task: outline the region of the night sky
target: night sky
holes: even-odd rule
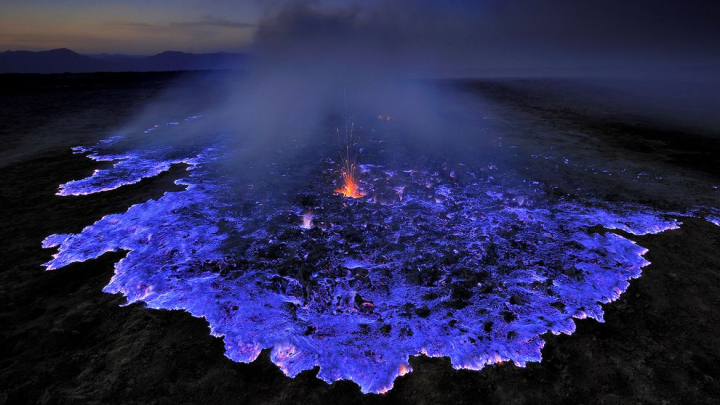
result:
[[[371,36],[375,44],[387,44],[388,49],[412,60],[426,54],[456,69],[525,68],[575,69],[591,66],[596,69],[625,68],[716,66],[720,41],[720,3],[706,0],[529,0],[439,1],[417,0],[374,1],[330,0],[303,2],[280,1],[182,0],[3,0],[0,6],[0,50],[43,50],[64,47],[86,54],[101,53],[151,54],[169,50],[200,53],[222,51],[253,52],[277,35],[312,36],[314,46],[322,46],[322,37],[347,39],[349,49]]]

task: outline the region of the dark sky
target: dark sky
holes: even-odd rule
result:
[[[0,4],[0,50],[17,49],[37,50],[65,47],[84,53],[115,53],[148,54],[169,50],[194,52],[264,50],[277,48],[302,52],[304,47],[324,47],[361,55],[376,51],[408,61],[432,60],[436,66],[458,69],[497,68],[572,68],[588,66],[598,69],[622,66],[695,66],[717,64],[720,44],[720,3],[712,0],[483,0],[476,1],[382,0],[265,1],[196,0],[3,0]]]

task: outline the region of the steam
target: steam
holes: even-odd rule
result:
[[[203,77],[199,97],[186,89],[172,89],[124,129],[123,133],[143,133],[136,143],[173,144],[180,142],[199,142],[219,134],[230,137],[235,155],[225,165],[228,172],[242,182],[266,183],[276,181],[270,174],[276,165],[303,162],[295,170],[300,177],[313,177],[314,163],[324,158],[339,159],[337,133],[352,125],[364,142],[379,141],[378,134],[392,127],[396,148],[419,148],[422,144],[437,146],[423,149],[445,153],[454,148],[465,151],[474,148],[467,142],[477,130],[478,111],[463,110],[462,117],[450,116],[453,108],[470,105],[476,107],[453,89],[424,79],[437,76],[450,61],[450,55],[463,54],[444,46],[449,38],[461,38],[470,21],[457,6],[439,7],[428,1],[402,2],[382,2],[366,7],[359,6],[328,8],[315,3],[290,2],[269,8],[260,22],[247,68],[240,72],[220,72]],[[201,115],[202,119],[186,124],[179,139],[176,131],[168,131],[167,138],[160,129],[149,135],[141,130],[152,127],[159,117],[173,117],[176,122],[189,115]],[[379,115],[392,117],[391,121],[375,119]],[[435,38],[438,30],[445,33],[443,39]],[[390,153],[382,159],[394,159]],[[442,139],[440,148],[437,139]]]
[[[553,15],[537,1],[530,1],[523,9],[493,1],[479,4],[456,1],[445,2],[400,0],[390,1],[357,2],[342,6],[319,2],[284,1],[270,3],[259,23],[255,38],[248,50],[250,55],[248,65],[242,72],[225,72],[209,75],[181,90],[173,89],[122,132],[133,133],[164,116],[202,115],[203,119],[183,131],[183,139],[165,139],[158,133],[152,135],[151,142],[167,143],[201,140],[215,134],[225,134],[234,140],[237,155],[228,164],[228,170],[239,175],[252,171],[254,177],[262,179],[262,170],[281,161],[315,161],[323,157],[337,157],[336,130],[353,121],[358,131],[370,133],[393,127],[397,148],[414,148],[462,160],[472,152],[482,152],[488,143],[488,123],[480,121],[495,107],[475,95],[470,97],[448,84],[427,80],[476,74],[513,76],[534,66],[532,76],[558,71],[546,67],[567,67],[582,63],[596,63],[581,49],[583,42],[600,44],[596,58],[624,54],[640,44],[621,45],[613,35],[602,39],[606,33],[593,22],[585,31],[585,40],[572,40],[569,30],[582,28],[569,18]],[[547,23],[528,20],[533,12],[555,23],[553,30],[543,30]],[[378,115],[393,116],[392,122],[382,127],[371,120]],[[602,20],[613,14],[603,7],[596,17]],[[559,70],[570,75],[583,75],[582,70]],[[639,55],[647,61],[655,60],[647,55]],[[200,96],[191,93],[200,89]],[[567,31],[567,37],[557,35]]]

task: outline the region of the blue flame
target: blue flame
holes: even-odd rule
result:
[[[271,360],[288,376],[319,366],[318,377],[327,382],[345,379],[356,382],[365,393],[391,390],[395,378],[410,371],[409,355],[449,356],[455,368],[478,370],[489,364],[511,361],[518,365],[540,361],[544,332],[571,334],[576,329],[573,320],[589,317],[603,322],[602,304],[616,300],[647,264],[644,248],[610,229],[640,235],[676,228],[681,224],[672,217],[642,206],[598,202],[551,202],[536,185],[512,194],[482,170],[464,173],[472,180],[458,183],[456,170],[446,174],[424,170],[367,165],[362,167],[366,197],[352,202],[332,194],[332,184],[309,185],[321,202],[309,209],[268,196],[238,194],[214,174],[213,164],[228,157],[225,147],[144,149],[110,154],[115,138],[89,148],[75,148],[95,160],[116,162],[110,169],[96,171],[91,177],[61,185],[59,194],[65,196],[99,193],[155,176],[177,163],[187,163],[187,175],[176,183],[186,188],[131,207],[124,213],[108,215],[76,234],[50,235],[42,244],[58,251],[45,266],[49,271],[98,257],[109,251],[127,250],[104,292],[124,294],[128,303],[141,302],[154,309],[180,309],[207,320],[214,336],[222,337],[229,359],[251,363],[263,349],[272,348]]]

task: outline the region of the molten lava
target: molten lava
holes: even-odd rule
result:
[[[342,147],[340,156],[342,164],[340,171],[342,176],[343,182],[342,187],[335,190],[335,192],[341,194],[345,197],[354,198],[360,198],[365,195],[359,188],[356,172],[356,165],[358,152],[357,147],[360,137],[355,135],[353,122],[351,123],[349,133],[346,126],[344,139],[341,138],[339,128],[337,131]]]
[[[341,194],[345,197],[354,198],[360,198],[365,195],[359,188],[355,172],[355,164],[349,164],[342,168],[341,172],[343,180],[343,186],[335,190],[335,192]]]

